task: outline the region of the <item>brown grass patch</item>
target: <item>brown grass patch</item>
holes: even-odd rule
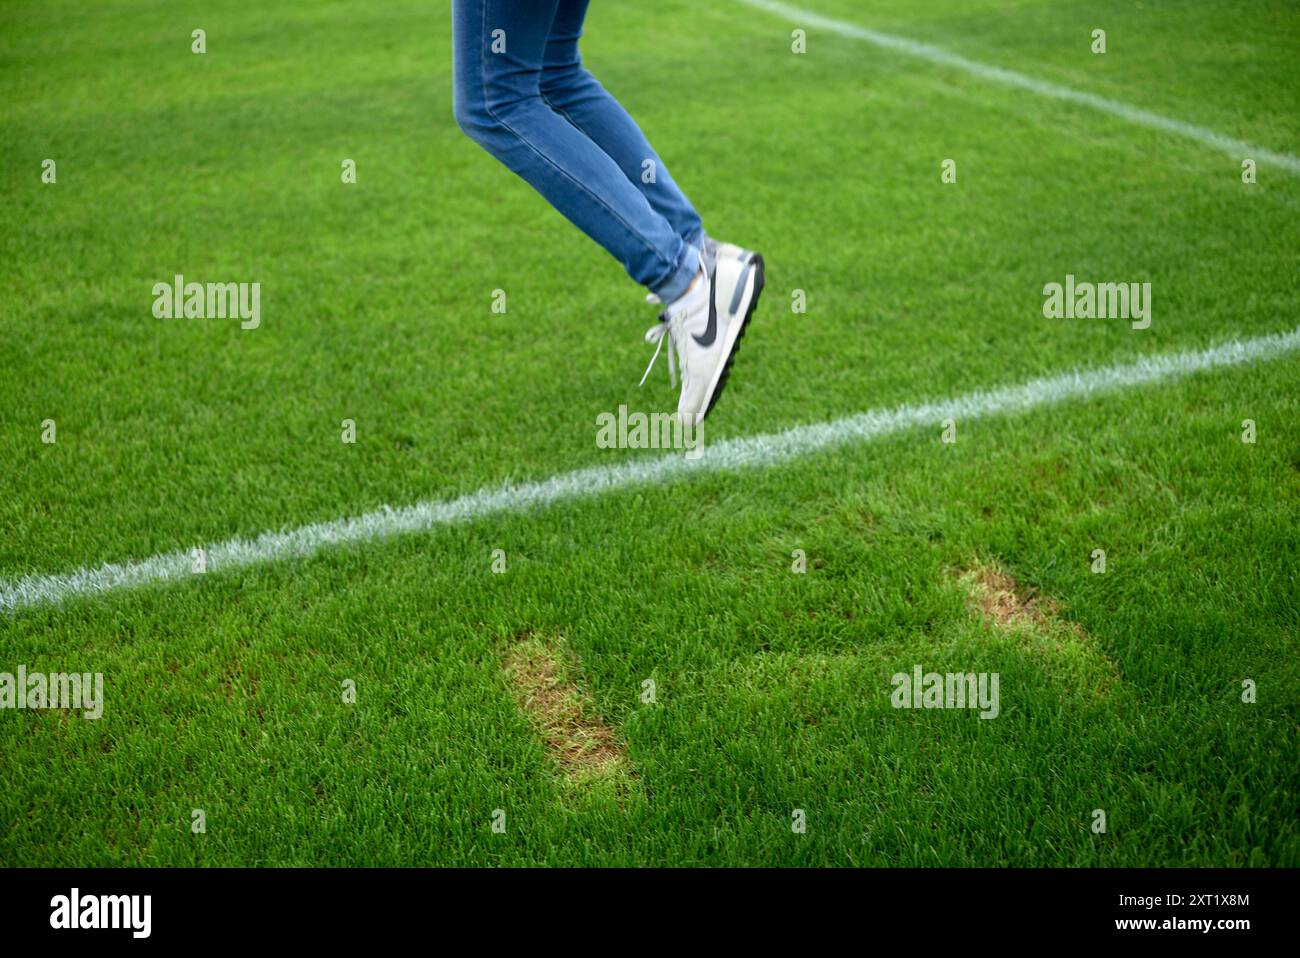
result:
[[[547,753],[570,781],[584,782],[596,778],[606,778],[628,770],[626,750],[611,727],[600,720],[593,702],[579,687],[577,661],[560,637],[544,638],[527,634],[512,643],[503,657],[503,669],[516,701],[543,740]]]
[[[1032,589],[1025,589],[1008,573],[994,565],[976,565],[961,576],[967,583],[972,609],[988,622],[1000,628],[1026,626],[1041,630],[1053,625],[1068,625],[1081,640],[1085,637],[1077,624],[1067,623],[1057,618],[1061,610],[1060,605],[1055,600]]]
[[[988,625],[999,632],[1016,637],[1058,680],[1065,691],[1089,689],[1097,696],[1107,695],[1119,685],[1121,678],[1115,663],[1104,653],[1079,624],[1063,617],[1061,605],[1052,597],[1022,586],[1010,573],[995,564],[975,564],[955,574],[966,590],[968,608]]]

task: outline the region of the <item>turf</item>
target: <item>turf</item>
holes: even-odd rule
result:
[[[95,723],[64,712],[0,711],[0,863],[12,865],[1300,865],[1296,763],[1300,698],[1300,360],[1289,358],[959,427],[955,444],[922,429],[760,471],[707,475],[252,569],[0,615],[0,670],[104,672],[105,715]],[[5,279],[0,294],[0,579],[119,561],[637,456],[595,445],[598,412],[672,407],[666,376],[637,389],[649,314],[620,267],[455,129],[446,8],[422,3],[98,3],[92,10],[58,2],[0,7]],[[588,65],[637,117],[716,235],[762,249],[770,283],[708,437],[743,436],[1056,372],[1294,328],[1300,279],[1300,179],[1261,163],[1257,184],[1242,184],[1239,157],[810,28],[807,54],[790,53],[791,22],[732,3],[593,4],[583,48]],[[815,0],[816,10],[1293,153],[1300,147],[1299,15],[1286,3],[906,3]],[[518,645],[563,649],[575,698],[627,754],[613,781],[574,780],[549,752],[505,665]],[[262,282],[262,324],[153,318],[151,286],[178,273],[195,280]],[[1153,324],[1043,318],[1042,287],[1065,278],[1153,283]],[[1000,673],[1001,715],[891,708],[891,675],[925,670]],[[989,624],[971,609],[964,573],[998,567],[1058,607],[1051,630]],[[1106,28],[1109,53],[1089,53],[1089,30]],[[940,183],[943,159],[957,159],[958,183]],[[358,183],[340,183],[342,159],[356,160]],[[190,31],[202,27],[209,52],[190,53]],[[57,160],[57,184],[40,182],[43,159]],[[355,420],[357,442],[340,442],[341,420]]]

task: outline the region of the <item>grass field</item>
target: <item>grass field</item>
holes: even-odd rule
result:
[[[53,710],[0,710],[0,865],[1300,865],[1300,354],[966,422],[944,443],[940,423],[826,449],[766,468],[716,470],[274,562],[0,612],[0,672],[103,672],[104,717]],[[445,2],[0,4],[4,227],[0,232],[0,584],[115,563],[662,453],[597,448],[594,420],[604,410],[671,408],[676,400],[661,369],[638,391],[652,314],[617,264],[455,128]],[[583,46],[586,63],[639,120],[714,234],[764,251],[769,287],[706,436],[714,442],[1296,328],[1300,293],[1300,176],[1261,161],[1252,185],[1228,151],[810,26],[806,54],[791,53],[792,19],[732,2],[594,2]],[[1300,151],[1300,11],[1293,3],[801,0],[819,13],[1194,124],[1286,155]],[[188,280],[261,282],[261,325],[153,317],[153,283]],[[1042,287],[1066,278],[1152,283],[1152,322],[1044,318]],[[1000,715],[892,707],[891,675],[924,670],[1000,675]],[[1107,30],[1107,53],[1089,51],[1096,27]]]

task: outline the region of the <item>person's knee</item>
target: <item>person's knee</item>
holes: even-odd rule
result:
[[[458,85],[455,91],[453,107],[454,117],[458,128],[468,137],[481,145],[485,144],[500,127],[500,123],[489,110],[481,89],[471,89]]]
[[[561,65],[544,67],[540,75],[539,80],[540,94],[549,102],[561,102],[597,85],[595,79],[578,61]]]

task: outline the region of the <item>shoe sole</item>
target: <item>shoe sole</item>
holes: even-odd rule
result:
[[[740,322],[729,324],[728,339],[725,343],[727,357],[715,374],[703,411],[700,415],[700,421],[706,418],[718,400],[728,380],[730,370],[743,335],[756,309],[765,281],[765,263],[761,254],[755,253],[750,260],[754,278],[751,292],[739,303]]]

